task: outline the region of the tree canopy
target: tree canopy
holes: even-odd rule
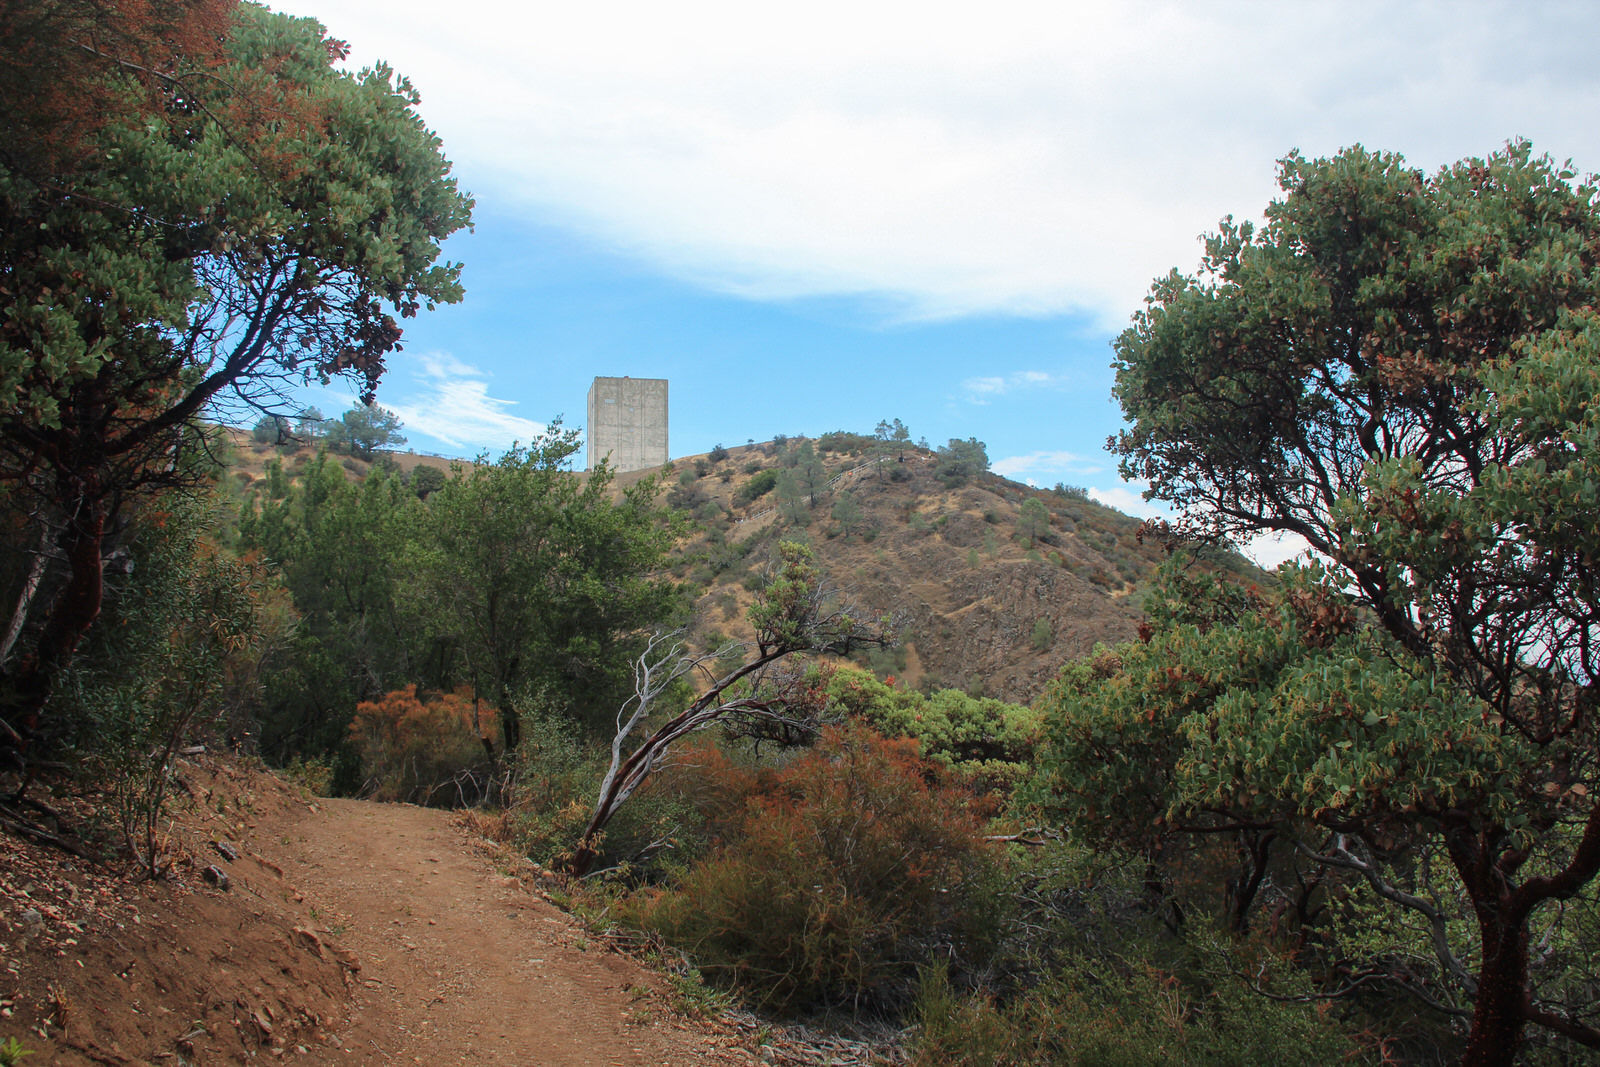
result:
[[[275,413],[281,384],[341,376],[354,379],[369,398],[401,333],[396,319],[461,296],[458,265],[437,263],[441,241],[468,223],[471,201],[459,192],[437,140],[417,116],[415,89],[383,65],[353,75],[333,69],[345,49],[313,21],[274,14],[258,6],[175,1],[153,5],[58,5],[54,17],[6,24],[36,62],[59,53],[61,77],[48,90],[7,102],[20,111],[15,138],[0,155],[0,284],[10,307],[0,326],[0,483],[37,501],[32,510],[66,561],[67,580],[41,609],[33,647],[5,672],[0,745],[18,746],[37,723],[54,677],[98,614],[102,597],[101,556],[127,495],[182,480],[199,415],[233,405]],[[79,117],[65,134],[51,115]]]
[[[395,413],[374,403],[356,405],[342,414],[339,421],[331,424],[328,434],[329,444],[337,450],[347,450],[352,454],[365,459],[372,459],[379,449],[392,449],[405,444],[407,439],[400,431],[401,421]]]
[[[578,722],[591,726],[615,708],[627,691],[631,662],[639,631],[665,621],[677,605],[672,584],[654,575],[675,533],[671,518],[655,505],[657,483],[646,478],[611,499],[612,470],[603,463],[582,477],[563,468],[579,448],[577,433],[555,424],[527,447],[515,447],[495,461],[460,469],[427,499],[422,533],[406,565],[412,579],[400,590],[417,630],[454,649],[477,693],[502,711],[502,742],[511,750],[520,738],[519,709],[539,693]]]
[[[1157,619],[1146,646],[1125,651],[1098,677],[1080,674],[1057,693],[1057,753],[1079,771],[1141,762],[1155,770],[1147,802],[1095,808],[1095,820],[1143,818],[1146,828],[1267,828],[1306,854],[1379,881],[1382,896],[1442,924],[1447,905],[1410,884],[1423,864],[1385,866],[1398,839],[1438,845],[1476,926],[1474,976],[1446,944],[1436,944],[1446,984],[1472,1004],[1468,1063],[1508,1062],[1531,1021],[1583,1044],[1600,1047],[1593,1005],[1568,1000],[1549,976],[1550,952],[1530,960],[1529,924],[1560,930],[1573,900],[1600,872],[1594,698],[1599,636],[1600,430],[1591,408],[1600,380],[1600,195],[1592,182],[1518,144],[1424,175],[1395,155],[1353,148],[1327,159],[1285,158],[1264,227],[1227,220],[1207,238],[1200,272],[1158,279],[1144,309],[1116,342],[1117,395],[1132,426],[1116,440],[1124,473],[1183,510],[1190,529],[1233,536],[1278,529],[1303,535],[1327,562],[1291,576],[1281,596],[1251,605],[1188,592],[1189,606]]]
[[[966,440],[951,439],[948,445],[938,448],[935,475],[949,488],[959,487],[988,470],[989,460],[985,444],[971,437]]]

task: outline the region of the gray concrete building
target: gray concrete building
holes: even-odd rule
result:
[[[666,379],[635,379],[627,377],[596,377],[588,394],[587,447],[587,465],[591,470],[608,457],[614,471],[623,472],[660,466],[668,462],[668,383]]]

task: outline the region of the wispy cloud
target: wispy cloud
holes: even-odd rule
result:
[[[1099,460],[1068,451],[1037,451],[1023,455],[1004,457],[991,462],[991,470],[1005,477],[1038,485],[1046,482],[1080,480],[1104,471],[1104,464]]]
[[[825,295],[881,295],[913,316],[1084,311],[1110,327],[1124,324],[1155,276],[1198,261],[1197,236],[1225,213],[1254,214],[1272,193],[1273,161],[1294,147],[1320,155],[1354,142],[1402,151],[1421,168],[1488,151],[1517,134],[1585,168],[1600,167],[1600,71],[1587,52],[1600,27],[1600,7],[1577,4],[1263,4],[1249,0],[1104,4],[1024,0],[982,13],[974,5],[820,0],[801,6],[706,0],[551,5],[459,0],[443,22],[433,0],[280,0],[274,7],[313,14],[353,45],[356,64],[388,59],[424,93],[423,109],[473,189],[514,197],[528,214],[584,232],[692,282],[764,299]],[[1294,64],[1258,60],[1294,54]]]
[[[1309,544],[1299,535],[1287,533],[1262,533],[1237,547],[1243,555],[1265,570],[1273,570],[1282,562],[1299,557],[1311,550]],[[1161,501],[1144,500],[1142,493],[1143,487],[1136,483],[1124,483],[1110,487],[1089,489],[1090,496],[1100,503],[1137,518],[1161,518],[1172,520],[1176,518],[1175,512]]]
[[[384,396],[385,405],[399,416],[408,432],[425,435],[454,450],[474,449],[505,450],[516,442],[526,443],[545,431],[546,425],[511,413],[515,403],[490,396],[486,372],[445,352],[417,356],[409,377],[414,386],[402,397]]]
[[[1309,544],[1299,534],[1285,533],[1264,533],[1257,536],[1240,548],[1243,554],[1264,569],[1272,570],[1285,561],[1299,557],[1311,551]]]
[[[1109,487],[1089,487],[1089,495],[1098,502],[1129,515],[1139,518],[1172,518],[1172,511],[1161,503],[1144,499],[1140,488],[1125,483]]]
[[[1057,375],[1035,370],[1025,370],[1002,376],[981,376],[964,380],[960,387],[963,399],[971,403],[986,404],[996,397],[1023,390],[1058,388],[1067,380],[1067,375]]]

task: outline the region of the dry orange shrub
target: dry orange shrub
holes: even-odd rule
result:
[[[470,687],[462,686],[450,692],[419,692],[415,684],[388,693],[378,700],[359,703],[349,733],[361,759],[368,792],[378,800],[451,804],[459,793],[447,788],[452,782],[485,768],[498,744],[498,710],[478,700]]]
[[[864,726],[829,730],[815,747],[779,768],[752,772],[703,749],[695,754],[704,791],[694,798],[718,840],[711,853],[687,871],[672,889],[639,893],[625,910],[688,950],[708,975],[730,979],[767,1006],[779,1010],[866,1001],[888,1004],[910,997],[918,968],[936,955],[959,964],[986,952],[991,911],[981,903],[991,888],[997,860],[966,791],[941,768],[919,757],[915,741],[885,739]]]

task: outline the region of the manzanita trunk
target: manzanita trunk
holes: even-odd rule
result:
[[[1462,1062],[1467,1067],[1488,1067],[1512,1063],[1521,1044],[1524,1025],[1532,1020],[1591,1048],[1600,1048],[1600,1030],[1537,1008],[1530,997],[1528,920],[1539,906],[1551,901],[1569,899],[1600,873],[1600,806],[1590,811],[1584,833],[1565,868],[1551,874],[1525,878],[1520,885],[1515,882],[1518,870],[1527,860],[1527,853],[1506,847],[1498,833],[1458,831],[1445,835],[1450,856],[1473,902],[1479,926],[1482,956],[1470,1033]]]
[[[1483,905],[1478,908],[1479,928],[1482,941],[1482,959],[1468,1045],[1461,1062],[1468,1067],[1485,1067],[1512,1063],[1520,1043],[1525,1018],[1528,942],[1525,924],[1502,913],[1499,906]]]
[[[25,767],[31,743],[39,728],[44,710],[60,674],[68,665],[79,644],[99,616],[103,601],[103,574],[102,551],[107,515],[105,501],[86,498],[63,526],[60,547],[68,568],[68,582],[53,600],[35,650],[21,659],[15,672],[6,679],[3,711],[5,730],[0,732],[0,751],[10,747],[16,762]]]

